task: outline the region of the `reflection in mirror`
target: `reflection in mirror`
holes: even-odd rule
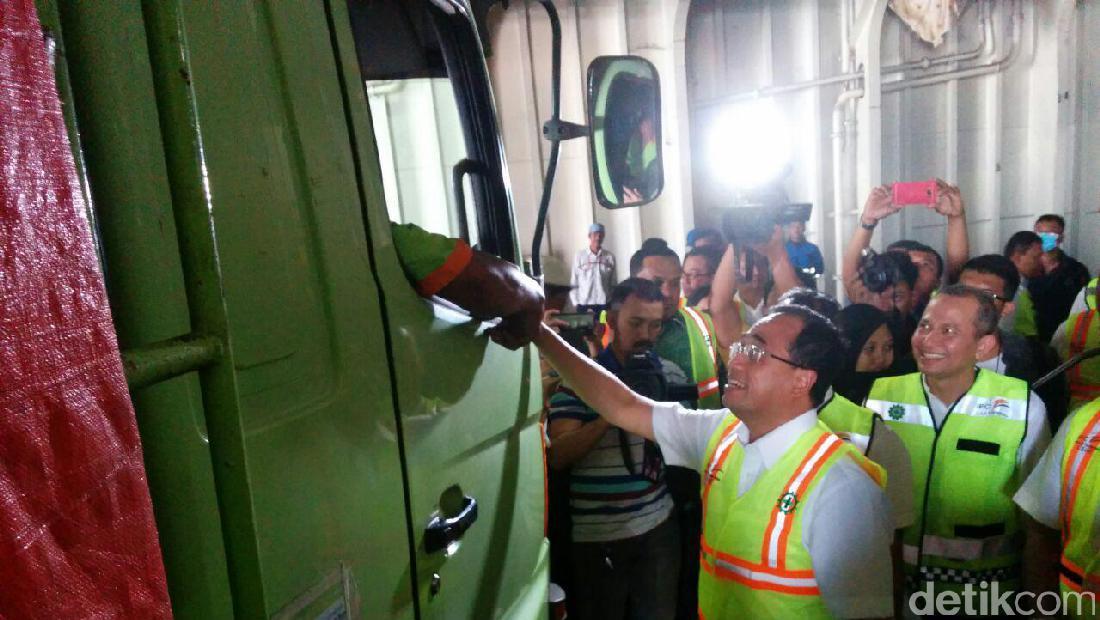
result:
[[[601,56],[592,61],[588,70],[588,124],[591,132],[590,149],[596,195],[599,202],[607,208],[640,206],[658,198],[663,188],[663,167],[661,150],[660,85],[656,68],[645,59],[633,56]]]

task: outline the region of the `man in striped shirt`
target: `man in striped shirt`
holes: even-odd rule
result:
[[[664,463],[654,443],[609,424],[565,386],[551,398],[549,463],[555,469],[571,468],[569,483],[570,512],[572,520],[573,599],[580,618],[671,618],[675,614],[681,546],[672,501],[664,480]],[[614,374],[622,376],[625,367],[640,363],[655,373],[659,370],[669,383],[687,383],[687,378],[676,366],[658,358],[652,350],[662,325],[662,294],[659,286],[649,281],[632,277],[616,286],[611,293],[608,318],[617,336],[595,361]]]

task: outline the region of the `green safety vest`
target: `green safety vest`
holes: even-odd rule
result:
[[[1085,290],[1085,298],[1084,300],[1088,309],[1093,310],[1097,309],[1097,294],[1098,284],[1100,284],[1100,277],[1094,278],[1087,283]]]
[[[1015,301],[1016,307],[1012,331],[1022,336],[1038,336],[1038,333],[1035,308],[1029,292],[1026,288],[1021,287]]]
[[[1100,544],[1097,517],[1100,512],[1100,460],[1095,455],[1100,446],[1100,398],[1079,409],[1066,423],[1070,424],[1065,440],[1061,471],[1062,475],[1060,512],[1062,543],[1063,547],[1060,564],[1060,587],[1063,592],[1081,592],[1086,579],[1093,587],[1100,582],[1100,568],[1097,564],[1098,548]],[[1091,612],[1087,602],[1085,611]]]
[[[1020,483],[1016,457],[1026,433],[1029,392],[1027,382],[979,369],[973,385],[948,411],[941,428],[935,427],[920,373],[876,379],[865,405],[883,417],[906,445],[912,464],[915,505],[920,508],[916,522],[903,531],[903,554],[909,591],[921,590],[919,582],[930,581],[947,590],[961,590],[964,584],[999,581],[1011,589],[1019,586],[1022,532],[1012,495]]]
[[[722,408],[720,387],[718,383],[718,365],[717,342],[713,325],[709,315],[689,307],[682,307],[679,311],[683,318],[688,335],[691,355],[691,379],[696,384],[699,393],[698,404],[699,409],[718,409]]]
[[[864,455],[868,454],[873,437],[874,420],[875,414],[870,410],[854,403],[842,395],[835,393],[818,410],[819,419],[831,430],[839,436],[853,445]]]
[[[1086,350],[1100,346],[1100,317],[1097,310],[1089,310],[1069,316],[1065,324],[1067,332],[1063,350],[1058,352],[1067,359]],[[1081,362],[1066,371],[1070,395],[1070,411],[1100,397],[1100,356]]]
[[[805,511],[800,509],[802,502],[841,458],[852,458],[881,486],[885,486],[885,472],[820,423],[801,435],[778,461],[770,468],[739,498],[738,489],[745,449],[734,431],[741,422],[732,414],[711,437],[702,466],[703,515],[699,581],[699,618],[710,620],[733,618],[829,618],[814,573],[810,554],[801,541]]]

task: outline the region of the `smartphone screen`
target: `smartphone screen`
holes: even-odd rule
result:
[[[589,330],[594,327],[594,315],[590,313],[562,313],[555,316],[554,318],[567,324],[568,328],[573,330],[580,329]]]
[[[935,180],[915,182],[898,182],[893,184],[892,191],[892,200],[894,204],[903,205],[918,204],[931,205],[936,203],[938,198],[938,189]]]

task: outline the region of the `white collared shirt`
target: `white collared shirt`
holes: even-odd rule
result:
[[[809,552],[824,604],[834,616],[846,618],[893,616],[891,545],[894,535],[889,503],[883,490],[853,461],[841,458],[806,498],[802,542]],[[700,470],[711,437],[729,414],[728,410],[688,410],[675,403],[660,403],[653,408],[654,435],[668,464]],[[758,438],[750,438],[748,428],[742,424],[736,431],[745,451],[738,487],[738,496],[746,493],[765,471],[776,464],[790,446],[817,423],[817,409],[811,409]]]
[[[576,305],[599,305],[607,303],[612,289],[615,283],[615,259],[612,253],[602,247],[594,254],[589,247],[585,247],[576,254],[572,267],[571,285],[574,287],[570,294],[570,300]]]

